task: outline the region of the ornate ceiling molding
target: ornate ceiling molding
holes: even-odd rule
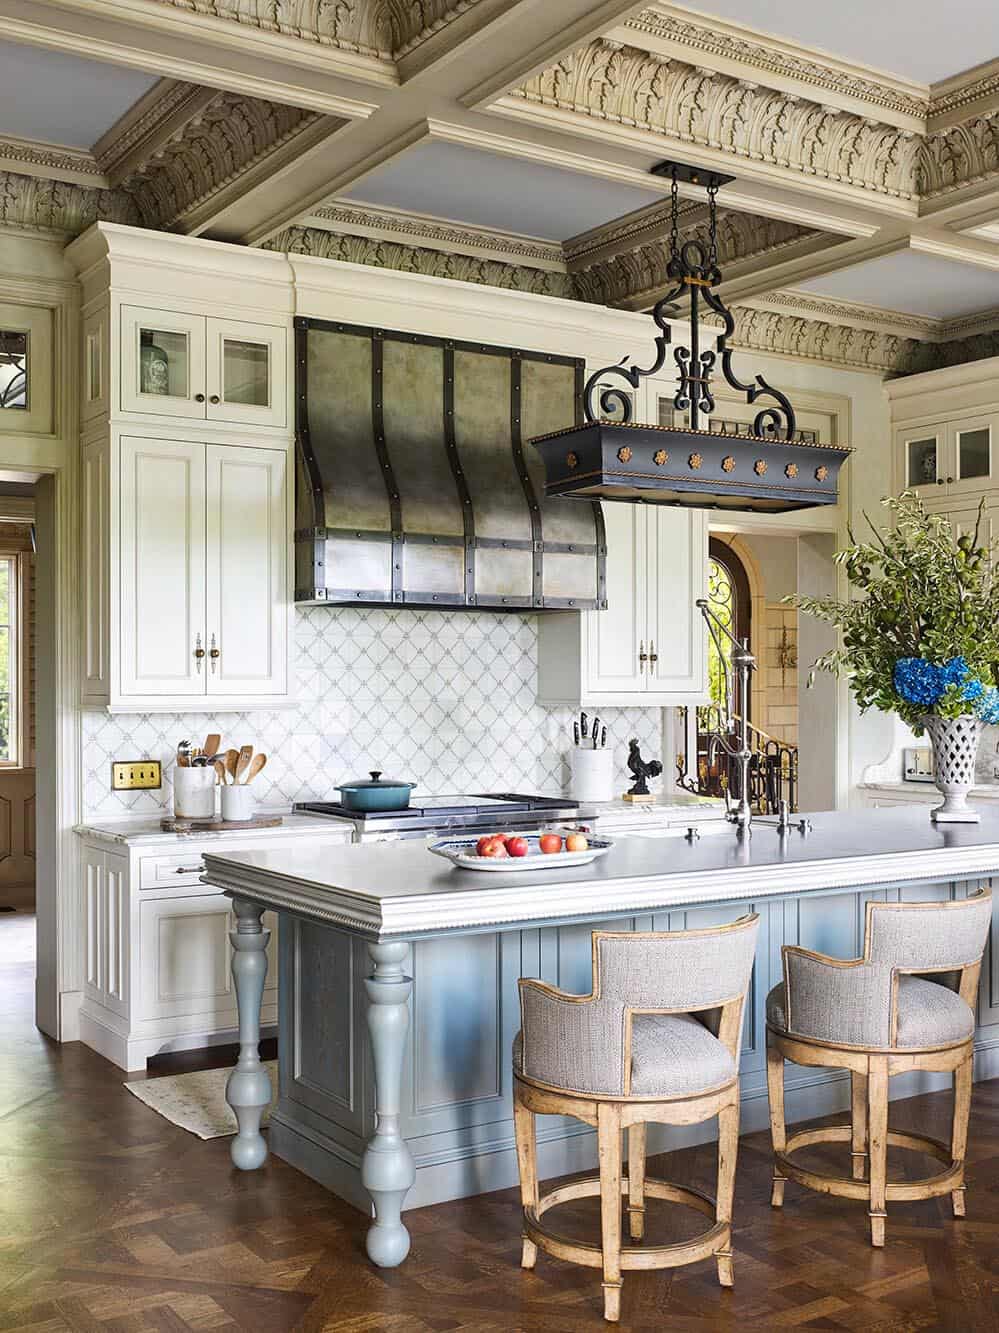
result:
[[[554,108],[570,116],[617,123],[727,154],[733,158],[767,162],[804,177],[820,177],[878,195],[907,200],[915,198],[918,138],[910,132],[690,64],[602,40],[592,42],[532,78],[504,100]]]
[[[140,218],[135,203],[125,191],[85,187],[69,182],[0,171],[0,225],[63,236],[67,239],[77,235],[97,220],[134,224],[139,224]]]
[[[649,38],[688,50],[692,64],[702,64],[704,57],[710,55],[745,67],[747,77],[766,73],[784,80],[789,78],[815,89],[819,101],[845,95],[872,108],[875,113],[890,113],[924,122],[930,105],[928,91],[916,90],[897,80],[871,78],[870,72],[838,61],[817,59],[811,51],[786,42],[771,41],[768,45],[749,31],[718,21],[708,27],[686,11],[667,5],[654,5],[624,21],[624,25],[635,37],[636,45]]]
[[[355,204],[347,200],[336,200],[330,205],[318,209],[302,222],[305,227],[316,226],[336,233],[367,236],[379,240],[417,243],[420,247],[497,258],[502,262],[525,263],[530,266],[545,267],[564,273],[566,268],[564,250],[561,244],[400,211],[366,204]]]
[[[62,180],[98,188],[106,187],[108,182],[100,166],[91,152],[71,147],[21,139],[11,136],[3,136],[0,140],[0,167],[20,173]]]
[[[918,178],[921,198],[933,198],[966,185],[988,179],[999,174],[999,108],[990,114],[959,124],[924,138],[919,147]]]
[[[217,90],[172,80],[161,80],[126,112],[95,144],[93,150],[94,157],[111,184],[115,185],[143,167],[150,157],[186,124],[207,107],[218,95]]]
[[[461,254],[357,235],[349,235],[312,227],[295,226],[277,235],[264,245],[267,249],[384,268],[563,298],[572,298],[571,279],[563,272],[502,262],[473,255]]]
[[[475,5],[476,0],[157,0],[161,4],[218,19],[223,19],[315,43],[323,44],[383,59],[406,53]]]

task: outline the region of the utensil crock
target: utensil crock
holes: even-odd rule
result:
[[[221,809],[222,819],[226,821],[239,822],[252,820],[255,810],[255,802],[251,788],[243,783],[239,785],[226,785],[221,790]]]

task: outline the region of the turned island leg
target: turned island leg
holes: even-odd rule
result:
[[[410,947],[405,942],[369,943],[368,950],[375,969],[365,982],[369,1002],[367,1016],[375,1074],[375,1132],[367,1144],[362,1163],[361,1181],[373,1199],[375,1219],[366,1237],[367,1255],[378,1267],[396,1267],[405,1259],[410,1247],[410,1235],[401,1221],[402,1201],[416,1178],[413,1160],[400,1131],[402,1068],[409,1025],[408,1003],[413,980],[402,969]]]
[[[259,1053],[261,1005],[268,964],[266,951],[271,932],[262,928],[263,907],[245,899],[233,898],[233,909],[237,922],[237,929],[228,933],[233,952],[231,968],[237,994],[240,1048],[238,1060],[227,1081],[225,1097],[237,1118],[239,1130],[230,1147],[231,1160],[238,1169],[251,1170],[261,1167],[268,1155],[267,1145],[260,1131],[261,1117],[271,1101],[272,1090],[268,1072],[261,1062]]]

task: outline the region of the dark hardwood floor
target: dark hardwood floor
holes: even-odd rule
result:
[[[164,1121],[122,1088],[124,1074],[78,1043],[60,1048],[38,1035],[31,1020],[31,963],[0,963],[0,1330],[40,1333],[181,1333],[185,1330],[238,1330],[242,1333],[337,1330],[347,1333],[421,1333],[433,1331],[563,1333],[604,1328],[598,1273],[540,1257],[535,1273],[521,1273],[517,1195],[510,1191],[407,1213],[413,1240],[412,1256],[400,1271],[375,1271],[363,1256],[364,1217],[279,1160],[248,1176],[230,1170],[226,1139],[203,1142]],[[870,1249],[864,1205],[813,1195],[789,1184],[784,1212],[771,1211],[768,1145],[764,1135],[750,1135],[741,1142],[735,1225],[735,1290],[718,1288],[713,1264],[626,1278],[621,1328],[637,1330],[836,1329],[985,1331],[999,1328],[999,1081],[976,1085],[972,1110],[967,1220],[954,1222],[943,1200],[891,1208],[887,1249]],[[935,1094],[892,1106],[892,1122],[948,1136],[948,1100]],[[713,1152],[691,1149],[656,1164],[660,1174],[712,1189]],[[700,1220],[676,1210],[659,1214],[649,1239],[691,1233]],[[596,1225],[596,1209],[581,1205],[572,1225]],[[922,1171],[925,1161],[901,1154],[897,1170]],[[0,920],[0,961],[8,923]]]

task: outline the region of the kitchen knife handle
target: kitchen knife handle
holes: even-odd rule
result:
[[[588,732],[588,715],[584,710],[580,715],[580,720],[581,736],[584,741],[587,738]]]
[[[577,748],[580,744],[580,728],[578,720],[573,722],[573,732],[574,744]]]

